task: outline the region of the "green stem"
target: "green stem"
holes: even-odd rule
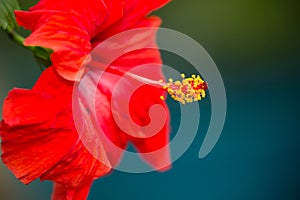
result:
[[[12,28],[9,26],[7,26],[6,30],[5,30],[11,39],[18,44],[23,47],[27,48],[23,43],[25,38],[23,37],[19,34]]]
[[[47,67],[51,65],[50,55],[52,52],[52,50],[37,46],[25,46],[24,43],[25,38],[15,31],[12,27],[8,26],[7,27],[5,30],[11,39],[19,45],[31,51],[33,54],[38,63],[44,65],[42,66]],[[43,67],[42,69],[44,69]]]

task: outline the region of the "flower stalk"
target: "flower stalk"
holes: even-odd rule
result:
[[[24,43],[25,38],[21,35],[15,30],[10,26],[7,26],[7,28],[5,30],[11,40],[18,44],[18,45],[27,49],[31,51],[32,52],[34,57],[39,64],[42,71],[46,68],[50,66],[51,64],[50,56],[53,51],[51,49],[47,49],[42,47],[36,46],[25,46]]]
[[[15,31],[11,26],[7,26],[7,28],[5,30],[9,37],[15,42],[19,45],[26,48],[23,43],[25,38]]]

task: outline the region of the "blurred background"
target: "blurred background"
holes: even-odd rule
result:
[[[145,174],[129,174],[116,171],[110,175],[95,181],[88,200],[119,200],[123,199],[140,200],[186,199],[193,200],[221,200],[225,199],[234,200],[277,200],[281,199],[296,200],[300,199],[300,155],[299,103],[300,47],[300,27],[299,4],[296,0],[281,1],[277,0],[215,0],[211,1],[197,0],[174,0],[170,4],[155,13],[163,19],[163,27],[170,28],[186,34],[199,42],[208,52],[214,60],[222,75],[226,87],[228,102],[228,109],[225,127],[219,141],[211,153],[204,159],[198,159],[198,152],[201,145],[209,123],[210,113],[210,102],[208,98],[200,103],[201,115],[201,120],[199,132],[193,144],[183,156],[173,164],[173,168],[169,171],[164,173],[153,172]],[[3,31],[0,32],[0,106],[7,93],[14,87],[31,88],[41,72],[30,52],[10,41]],[[21,184],[1,162],[0,165],[0,200],[31,200],[50,199],[52,185],[49,181],[41,183],[37,180],[28,186]],[[163,51],[162,55],[165,62],[177,68],[185,66],[185,61],[174,58]],[[171,110],[173,131],[174,133],[178,124],[177,109],[179,105],[168,99]],[[29,0],[21,2],[22,8],[26,9],[38,1]]]

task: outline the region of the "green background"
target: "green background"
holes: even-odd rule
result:
[[[217,65],[222,75],[226,88],[228,100],[228,109],[226,123],[221,138],[212,152],[203,160],[198,159],[198,152],[209,122],[209,99],[204,100],[200,105],[202,119],[198,135],[191,147],[179,160],[175,162],[172,169],[166,173],[129,174],[116,171],[110,175],[96,181],[91,191],[89,200],[107,199],[114,200],[128,199],[135,200],[189,199],[194,200],[241,200],[269,200],[284,199],[295,200],[300,199],[300,158],[299,103],[300,31],[299,3],[295,0],[280,1],[276,0],[215,0],[211,1],[197,0],[175,0],[168,5],[155,13],[163,19],[163,27],[171,28],[186,34],[198,41],[209,53]],[[2,30],[0,32],[0,99],[1,105],[8,92],[14,87],[31,88],[40,73],[39,68],[29,52],[10,41]],[[36,181],[28,186],[23,185],[8,171],[4,165],[0,163],[0,200],[31,200],[50,199],[52,183]],[[173,63],[176,68],[184,67],[184,63],[163,52],[163,58],[166,63]],[[170,99],[168,102],[172,111],[172,126],[176,127],[178,123],[176,105]],[[28,1],[22,3],[23,8],[33,5],[35,1]]]

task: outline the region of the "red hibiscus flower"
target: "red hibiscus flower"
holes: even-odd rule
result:
[[[141,65],[156,63],[156,65],[150,65],[142,72],[145,77],[157,80],[163,79],[160,65],[161,61],[158,49],[142,49],[127,53],[118,58],[108,67],[107,72],[102,74],[101,78],[97,83],[94,76],[101,68],[96,69],[85,67],[82,78],[84,85],[91,84],[96,89],[93,99],[95,103],[95,112],[90,112],[88,103],[89,99],[88,94],[81,90],[77,94],[80,101],[75,103],[75,110],[73,100],[78,73],[94,48],[109,37],[127,30],[145,27],[159,27],[160,19],[156,17],[146,17],[150,12],[166,4],[170,0],[92,0],[77,2],[69,0],[41,0],[38,4],[31,8],[29,12],[16,11],[17,22],[33,32],[23,43],[30,46],[40,46],[52,49],[51,59],[52,65],[43,72],[35,85],[31,90],[15,89],[10,92],[4,103],[0,134],[2,138],[2,160],[8,167],[23,183],[27,184],[38,178],[42,180],[51,180],[55,183],[53,196],[53,200],[79,200],[86,199],[93,180],[107,174],[120,160],[123,152],[114,150],[113,145],[125,150],[128,140],[132,142],[138,151],[142,153],[144,159],[157,170],[162,170],[170,164],[169,150],[157,151],[167,145],[169,140],[169,116],[157,134],[147,138],[147,129],[142,128],[150,123],[149,111],[153,104],[159,104],[167,110],[165,103],[159,99],[164,93],[163,89],[148,85],[142,86],[132,94],[127,92],[138,82],[129,78],[114,92],[116,84],[123,75],[118,72],[125,72]],[[123,131],[117,124],[113,115],[117,115],[121,123],[128,124],[128,116],[123,116],[124,110],[122,106],[122,99],[130,99],[128,107],[131,119],[142,129],[138,130],[130,126],[128,130],[137,131],[146,137],[136,137]],[[137,37],[133,34],[130,39],[136,43],[155,46],[155,31],[150,32],[144,37]],[[108,144],[98,140],[91,140],[97,135],[97,131],[94,127],[95,123],[100,127],[104,134],[112,143]],[[125,41],[119,41],[121,48],[132,43]],[[86,148],[88,142],[95,147],[94,152]],[[111,104],[113,97],[120,100],[112,101],[118,105]],[[115,49],[107,47],[107,53]],[[88,138],[83,144],[82,137]],[[73,118],[77,115],[77,121]]]

